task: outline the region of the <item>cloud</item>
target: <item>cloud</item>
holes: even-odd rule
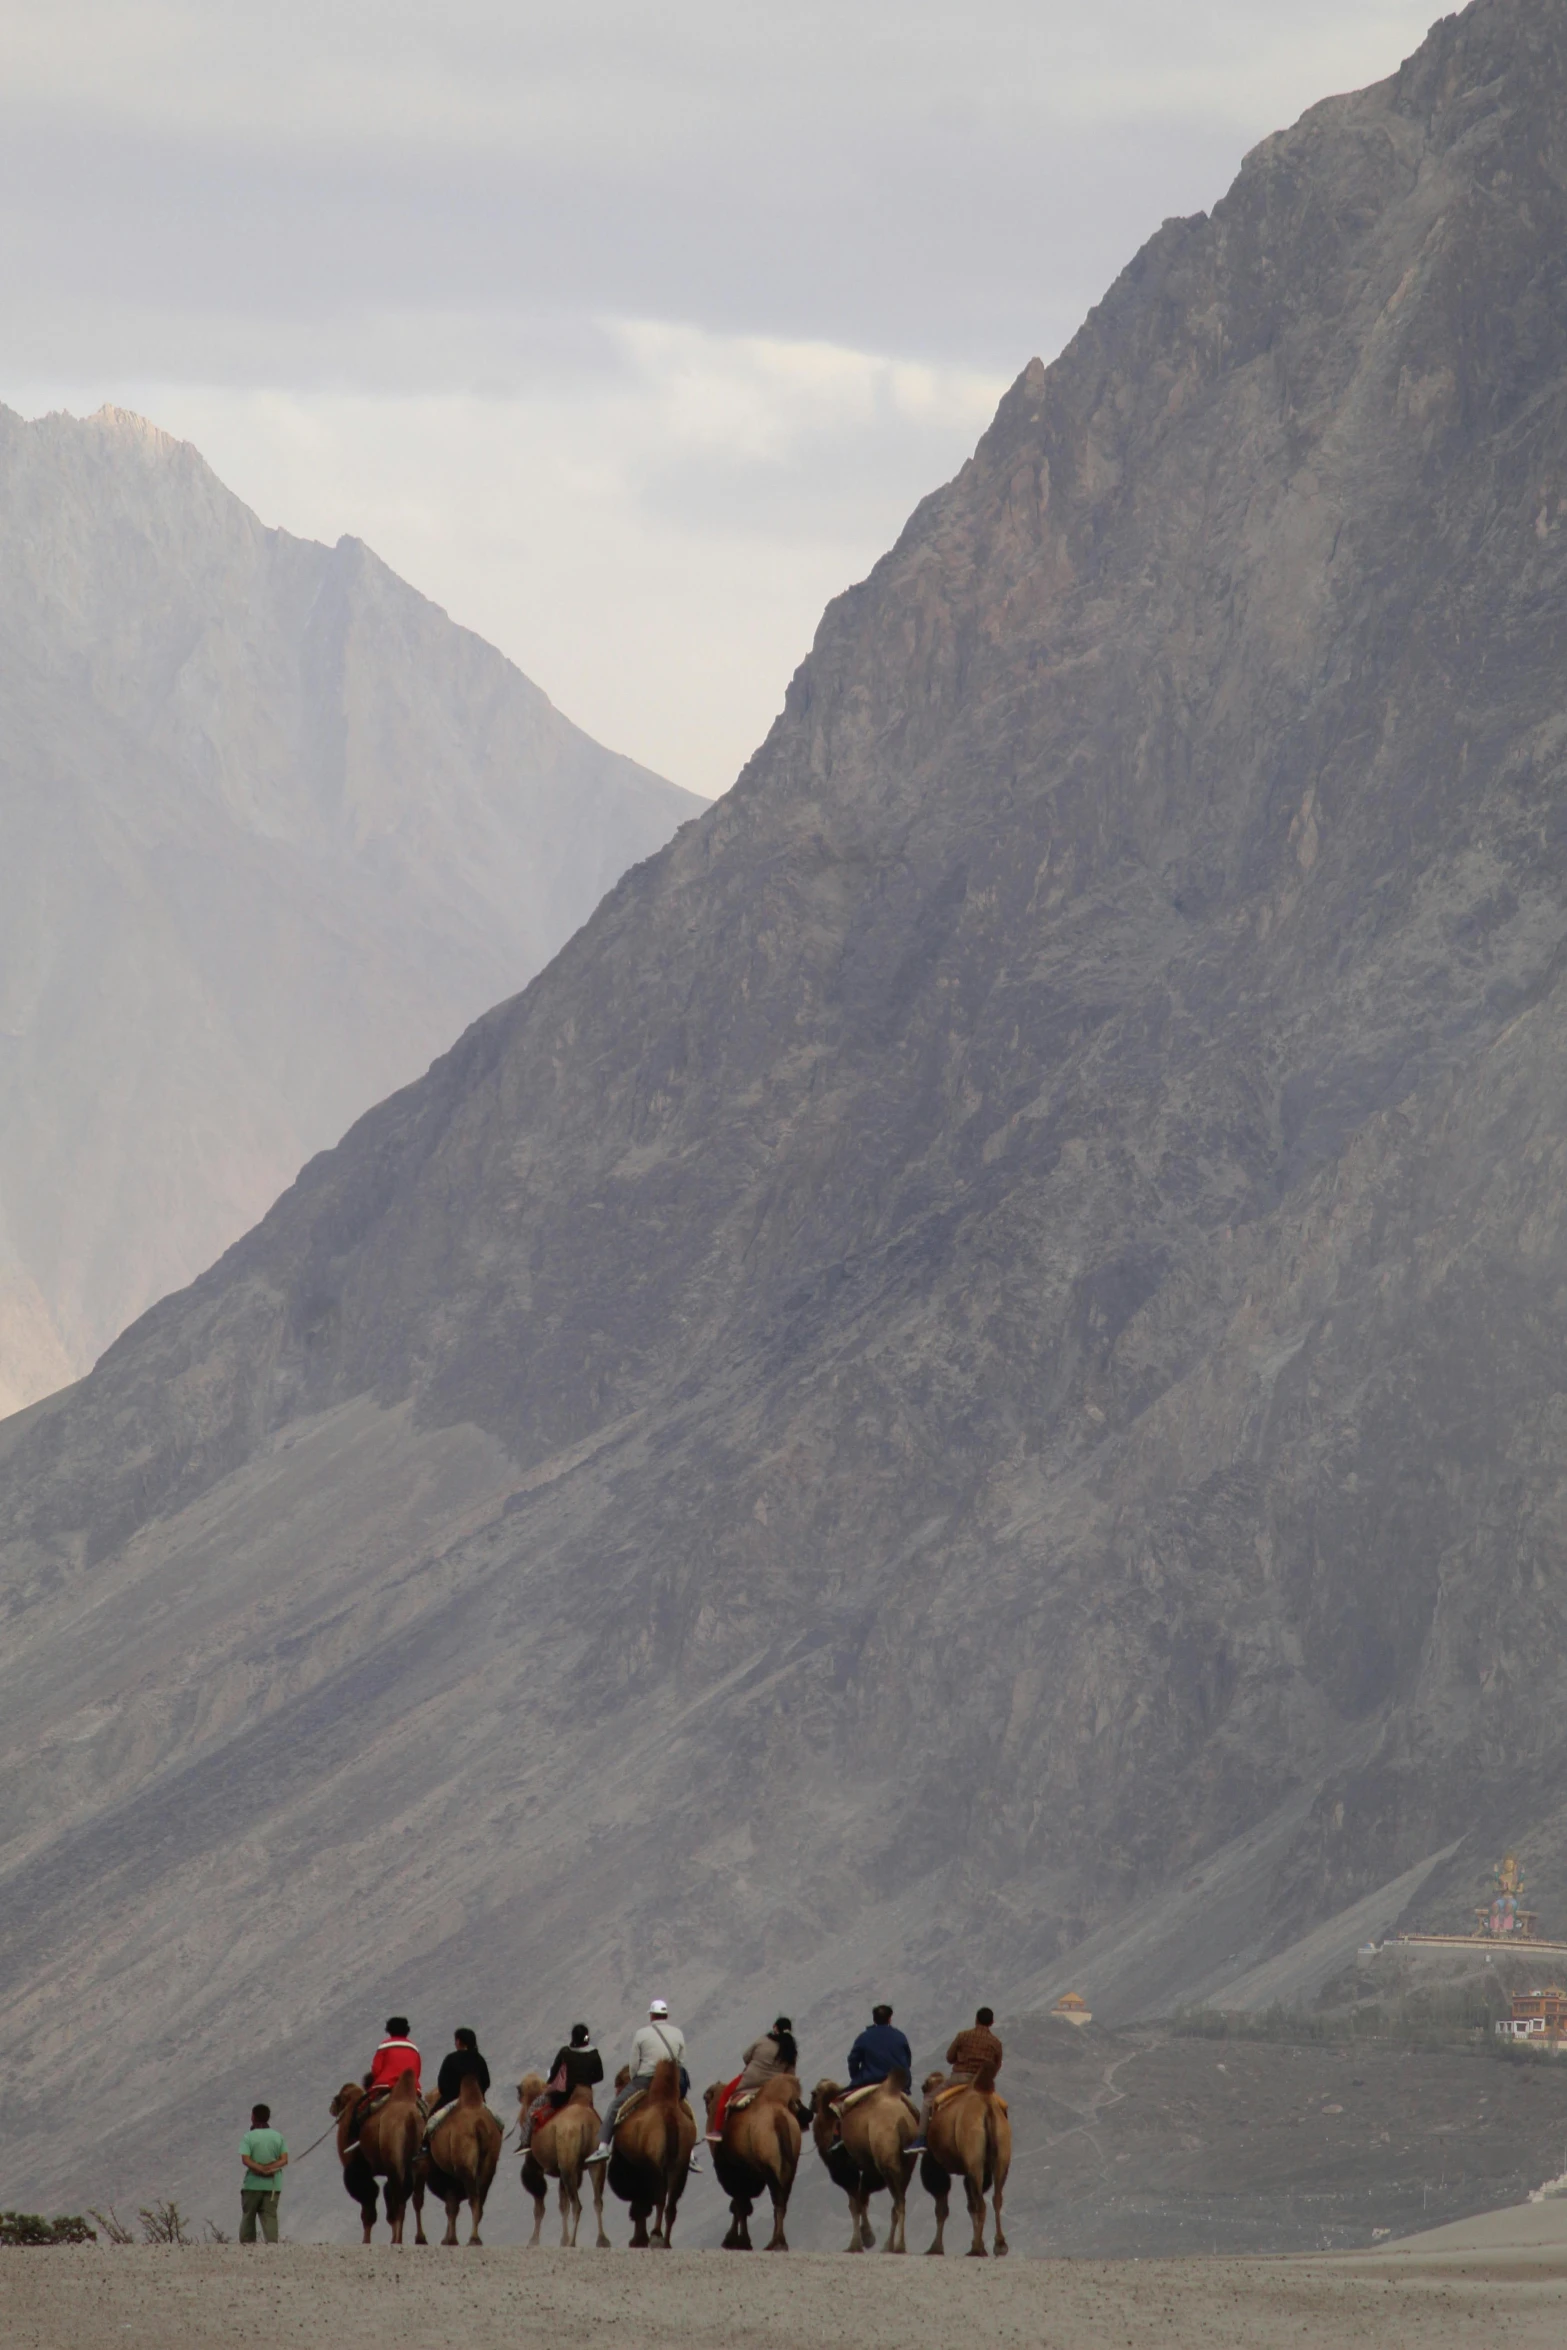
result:
[[[659,0],[150,0],[11,0],[0,16],[0,300],[7,327],[0,395],[21,408],[115,400],[189,436],[266,518],[321,537],[351,531],[518,659],[582,724],[699,789],[722,789],[765,729],[827,597],[867,570],[919,497],[960,464],[1004,384],[1034,353],[1050,357],[1161,218],[1212,204],[1250,143],[1324,93],[1389,72],[1424,32],[1427,0],[1099,0]]]
[[[191,442],[264,519],[315,537],[358,536],[454,615],[504,650],[588,731],[700,791],[723,791],[767,728],[827,600],[874,563],[919,497],[963,462],[1005,387],[999,376],[897,361],[829,345],[725,337],[662,322],[603,322],[604,360],[573,373],[562,365],[521,394],[304,392],[145,380],[125,386],[124,400]],[[70,385],[35,389],[24,406],[94,404]]]

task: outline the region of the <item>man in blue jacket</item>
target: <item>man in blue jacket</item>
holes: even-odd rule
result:
[[[886,2003],[873,2007],[873,2022],[859,2034],[851,2049],[848,2062],[850,2089],[858,2089],[882,2081],[895,2073],[901,2076],[901,2086],[908,2091],[912,2082],[912,2054],[906,2036],[892,2024],[893,2008]]]

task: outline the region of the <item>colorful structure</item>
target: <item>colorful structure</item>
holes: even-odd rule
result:
[[[1053,2019],[1080,2027],[1088,2025],[1092,2021],[1091,2012],[1080,1995],[1070,1992],[1063,1995],[1055,2002],[1051,2012]]]
[[[1524,1873],[1515,1855],[1508,1854],[1494,1873],[1496,1890],[1488,1905],[1475,1911],[1480,1935],[1486,1939],[1529,1940],[1533,1938],[1538,1915],[1521,1908],[1521,1901],[1524,1890]]]
[[[1509,2018],[1497,2021],[1494,2029],[1499,2036],[1548,2048],[1552,2054],[1561,2053],[1567,2041],[1567,1992],[1555,1985],[1541,1991],[1513,1994]]]

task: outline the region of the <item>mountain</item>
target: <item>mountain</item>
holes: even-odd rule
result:
[[[353,539],[329,549],[266,528],[216,480],[194,449],[108,408],[84,422],[57,414],[30,424],[0,409],[0,1411],[73,1379],[155,1297],[184,1285],[261,1215],[302,1164],[384,1094],[416,1075],[486,1006],[534,976],[627,865],[651,853],[702,803],[583,736],[509,663],[406,586]]]
[[[1212,216],[1167,223],[1052,366],[1026,368],[967,466],[825,618],[773,731],[727,798],[620,882],[544,973],[320,1158],[218,1265],[119,1339],[87,1381],[0,1429],[5,1731],[2,2119],[15,2199],[205,2176],[263,2082],[300,2140],[394,2002],[433,2038],[476,2019],[498,2069],[547,2053],[577,2013],[616,2041],[654,1990],[679,2003],[701,2081],[781,2002],[815,2071],[879,1989],[928,2050],[983,1996],[1016,2013],[1072,1981],[1106,2024],[1314,1963],[1402,1914],[1463,1925],[1505,1840],[1521,1850],[1546,1924],[1567,1925],[1567,1503],[1567,11],[1558,0],[1478,0],[1380,87],[1321,105],[1255,151]],[[295,2215],[348,2225],[335,2180],[299,2177]]]

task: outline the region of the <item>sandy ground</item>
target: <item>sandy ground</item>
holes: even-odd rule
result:
[[[246,2340],[370,2350],[494,2339],[523,2350],[590,2339],[596,2350],[816,2350],[840,2342],[861,2350],[903,2350],[919,2340],[972,2339],[1039,2350],[1163,2350],[1376,2345],[1378,2350],[1427,2350],[1504,2338],[1512,2350],[1558,2349],[1567,2331],[1567,2203],[1491,2214],[1373,2253],[1265,2260],[939,2262],[799,2254],[741,2260],[719,2254],[403,2250],[305,2246],[0,2252],[0,2341],[7,2350],[201,2350]]]

